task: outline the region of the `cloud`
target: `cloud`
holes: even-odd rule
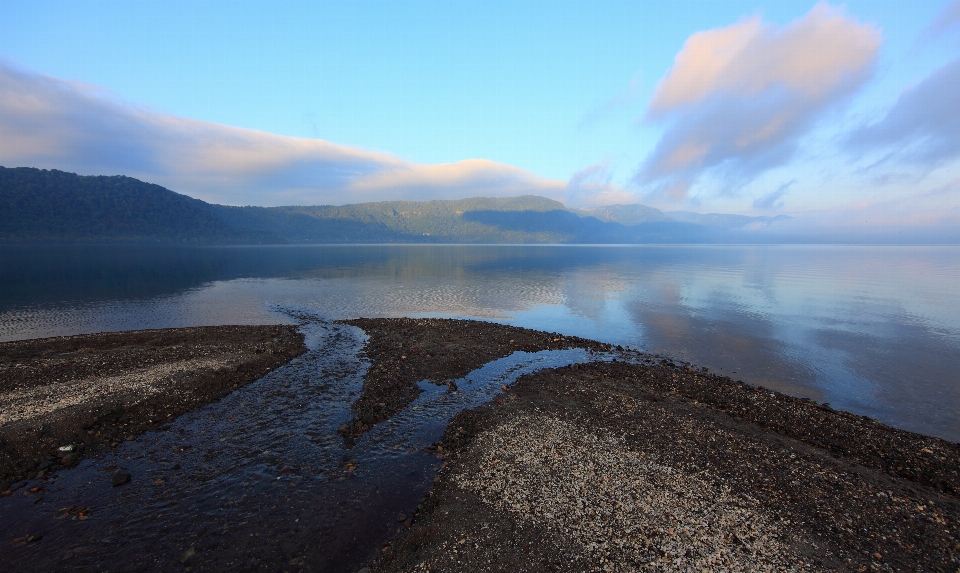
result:
[[[960,0],[953,0],[942,10],[934,20],[926,29],[924,35],[932,39],[940,36],[954,29],[960,28]]]
[[[783,205],[782,197],[786,195],[789,189],[795,182],[794,180],[780,186],[778,189],[768,194],[753,201],[752,205],[754,209],[768,210],[781,208]]]
[[[881,120],[853,131],[846,142],[850,150],[858,152],[876,150],[885,151],[883,164],[895,158],[930,169],[960,157],[960,115],[957,111],[960,100],[960,57],[936,70],[919,83],[904,91],[893,106]]]
[[[786,163],[792,156],[799,140],[829,108],[855,91],[872,75],[881,41],[880,30],[847,17],[841,10],[821,3],[800,19],[781,27],[763,22],[756,16],[727,27],[699,32],[689,37],[675,59],[674,65],[657,86],[645,116],[648,121],[663,122],[667,128],[653,151],[638,168],[633,182],[648,187],[654,185],[654,195],[687,198],[689,188],[704,171],[718,168],[731,180],[743,184],[765,170]]]
[[[589,166],[574,173],[566,185],[566,202],[568,206],[583,207],[589,207],[614,204],[628,204],[637,202],[637,197],[612,183],[612,176],[609,159],[605,159],[600,162]]]
[[[641,72],[638,71],[631,79],[627,87],[623,90],[617,93],[612,97],[601,105],[590,110],[584,115],[579,124],[579,128],[583,129],[613,113],[628,107],[640,100],[643,94],[643,86],[641,80]]]
[[[412,164],[393,155],[312,139],[289,137],[173,116],[126,103],[100,88],[25,71],[0,61],[0,164],[61,169],[86,174],[123,174],[143,179],[204,200],[230,204],[280,205],[285,204],[340,204],[379,200],[453,198],[473,196],[505,196],[529,193],[564,198],[565,182],[544,179],[515,167],[477,158],[440,165]]]

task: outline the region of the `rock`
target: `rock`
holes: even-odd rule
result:
[[[46,471],[42,470],[36,474],[35,479],[41,479],[45,477],[46,475]]]
[[[47,460],[46,460],[39,465],[38,469],[42,471],[47,469],[54,465],[53,461]]]
[[[190,558],[194,556],[196,552],[194,546],[189,547],[182,555],[180,559],[182,563],[186,563]]]
[[[71,452],[63,457],[60,462],[64,465],[71,465],[77,462],[81,457],[78,452]]]
[[[33,542],[39,541],[42,537],[43,534],[37,533],[35,534],[27,534],[21,537],[14,539],[12,543],[15,546],[23,546]]]
[[[399,522],[405,522],[407,519],[406,515],[402,513],[398,515],[397,520]]]
[[[66,445],[58,447],[58,452],[62,455],[69,453],[74,451],[74,447],[71,443],[70,445]]]
[[[119,470],[113,474],[112,479],[111,477],[113,486],[120,486],[129,482],[131,478],[131,473],[121,470]]]

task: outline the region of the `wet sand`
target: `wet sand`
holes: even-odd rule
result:
[[[344,441],[360,438],[407,407],[421,390],[415,383],[426,379],[457,394],[456,380],[484,364],[518,350],[581,347],[618,354],[618,362],[585,364],[537,372],[523,377],[487,405],[457,414],[432,452],[444,465],[416,512],[397,522],[397,537],[369,551],[373,571],[441,571],[824,570],[957,570],[960,565],[960,445],[899,430],[812,402],[753,387],[680,364],[590,341],[481,322],[434,319],[362,319],[348,322],[367,331],[365,357],[370,363],[350,421],[339,429]],[[84,455],[145,430],[163,430],[161,421],[230,393],[239,376],[247,382],[302,351],[302,340],[292,327],[266,327],[260,336],[235,330],[218,346],[197,332],[151,331],[105,335],[79,343],[80,337],[11,343],[3,356],[0,395],[5,427],[31,423],[38,428],[15,451],[6,432],[2,452],[16,452],[31,463],[29,443],[46,456],[70,435]],[[324,570],[290,559],[275,563],[277,570]],[[164,380],[178,391],[154,394],[149,380]],[[71,391],[55,393],[40,389],[59,378]],[[171,403],[186,388],[205,388],[211,389]],[[171,384],[169,380],[206,372],[189,384]],[[110,399],[83,399],[105,388]],[[112,388],[134,388],[134,398]],[[176,343],[149,342],[179,335]],[[42,471],[26,462],[14,467]],[[32,543],[20,538],[2,543]]]

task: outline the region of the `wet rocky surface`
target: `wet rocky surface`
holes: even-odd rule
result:
[[[289,311],[307,351],[252,382],[162,424],[150,424],[116,446],[86,451],[69,466],[50,464],[42,477],[18,481],[0,501],[0,561],[22,571],[76,570],[147,571],[412,571],[851,570],[957,570],[960,563],[959,445],[895,429],[806,400],[750,386],[661,358],[579,339],[482,322],[435,319],[362,319],[345,324],[328,322],[303,311]],[[105,371],[107,379],[152,366],[131,360],[125,368]],[[187,360],[217,359],[214,353]]]
[[[156,430],[180,415],[217,400],[305,352],[303,337],[292,324],[259,326],[222,326],[117,332],[28,340],[0,343],[0,493],[22,480],[44,475],[75,464],[84,457],[151,430]]]
[[[448,383],[489,362],[517,351],[528,352],[574,348],[608,351],[612,349],[611,345],[576,337],[472,320],[421,318],[362,318],[340,322],[362,328],[370,336],[362,354],[371,361],[372,367],[367,371],[362,392],[351,408],[356,416],[339,430],[346,437],[356,437],[402,410],[422,392],[417,383],[424,380],[437,384]]]
[[[445,372],[446,385],[418,382],[419,395],[404,408],[347,444],[337,430],[355,416],[350,406],[361,394],[367,370],[376,365],[360,354],[369,338],[358,327],[331,323],[303,311],[287,312],[298,324],[308,351],[216,401],[124,441],[36,478],[19,482],[0,501],[0,562],[15,564],[17,571],[79,570],[144,571],[196,570],[201,571],[356,571],[375,556],[389,539],[413,523],[408,518],[428,493],[440,461],[430,450],[456,412],[488,402],[518,377],[537,370],[602,359],[606,356],[583,349],[530,352],[518,351],[483,364],[459,378],[449,378],[462,370]]]
[[[955,480],[960,461],[959,445],[891,428],[871,420],[669,362],[635,355],[632,362],[597,363],[542,371],[525,376],[492,403],[463,412],[452,420],[434,452],[446,459],[430,495],[412,517],[412,527],[396,539],[371,566],[373,571],[562,571],[811,570],[956,571],[960,565],[960,509]]]

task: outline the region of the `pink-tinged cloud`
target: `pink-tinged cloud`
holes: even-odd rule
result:
[[[427,199],[538,194],[562,200],[565,196],[565,182],[544,179],[515,167],[477,158],[440,165],[413,164],[392,155],[340,145],[321,140],[290,137],[178,117],[130,105],[98,88],[25,71],[0,62],[0,165],[54,168],[86,174],[124,174],[157,183],[179,192],[217,203],[268,205],[297,204],[339,204],[392,199]]]
[[[639,168],[634,181],[662,199],[686,199],[689,188],[706,169],[720,169],[735,183],[744,183],[764,171],[790,160],[800,139],[830,107],[853,93],[872,75],[881,41],[880,30],[847,17],[840,9],[820,3],[800,19],[781,27],[754,17],[720,29],[698,32],[689,38],[675,58],[674,66],[660,81],[648,107],[646,120],[663,122],[667,127],[656,147]]]
[[[566,201],[568,205],[574,205],[580,207],[592,207],[622,203],[623,204],[636,203],[637,197],[612,183],[612,176],[608,158],[600,162],[581,169],[572,175],[566,186]]]
[[[849,138],[848,145],[852,150],[860,152],[878,150],[885,152],[885,159],[894,159],[931,169],[960,158],[960,68],[960,57],[935,71],[919,83],[904,91],[883,119],[854,131]]]

